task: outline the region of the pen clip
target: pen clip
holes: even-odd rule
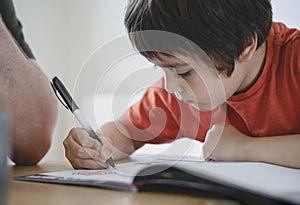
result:
[[[63,106],[68,110],[69,110],[69,108],[66,103],[65,103],[63,99],[59,93],[54,86],[52,82],[50,82],[52,88],[56,96]]]
[[[79,108],[72,98],[71,96],[63,84],[58,78],[59,77],[54,77],[51,84],[54,90],[56,95],[62,104],[69,110],[73,113],[75,110],[79,109]]]

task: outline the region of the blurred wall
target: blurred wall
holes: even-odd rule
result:
[[[126,2],[126,0],[14,0],[17,14],[23,25],[26,39],[32,49],[37,60],[43,70],[49,78],[56,75],[60,77],[72,93],[79,104],[83,103],[87,96],[96,95],[100,93],[123,92],[136,92],[136,84],[146,87],[160,77],[161,73],[151,70],[151,65],[142,58],[135,54],[133,50],[130,50],[130,44],[127,39],[125,29],[123,25],[123,18]],[[58,124],[53,139],[53,144],[45,159],[64,159],[64,153],[62,142],[70,128],[74,126],[73,116],[60,105],[60,115]],[[298,11],[300,4],[300,0],[272,0],[274,12],[274,21],[284,21],[288,26],[300,28],[300,15]],[[134,75],[134,80],[129,77]],[[139,72],[142,68],[144,72]]]

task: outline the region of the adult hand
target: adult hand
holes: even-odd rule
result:
[[[108,168],[106,161],[112,155],[112,151],[109,147],[108,138],[101,138],[103,145],[98,141],[90,137],[84,129],[80,128],[72,128],[63,143],[65,148],[65,155],[70,162],[72,166],[76,169],[80,168],[95,169]]]
[[[247,145],[251,138],[245,135],[237,130],[232,126],[227,124],[217,124],[212,127],[207,133],[205,141],[203,147],[203,156],[206,161],[247,161],[248,156],[247,155]]]

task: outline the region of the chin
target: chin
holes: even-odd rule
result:
[[[189,104],[195,108],[200,111],[205,112],[211,111],[215,109],[219,106],[221,105],[217,105],[213,106],[212,104],[207,104],[194,102],[190,102],[187,104]]]

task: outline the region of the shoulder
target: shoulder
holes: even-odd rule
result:
[[[21,23],[17,17],[12,0],[0,0],[0,20],[3,21],[6,27],[9,31],[16,41],[16,42],[24,52],[27,56],[29,58],[34,59],[34,56],[30,48],[25,40],[22,28],[23,28]]]
[[[300,32],[298,29],[294,28],[288,28],[285,24],[278,22],[274,22],[271,29],[268,40],[273,41],[274,46],[275,45],[279,45],[283,47],[287,47],[285,46],[296,44],[294,45],[299,45],[300,37]]]
[[[268,49],[272,54],[273,58],[272,65],[277,65],[279,70],[281,70],[285,72],[289,72],[293,75],[299,76],[300,72],[300,31],[295,28],[289,28],[282,23],[273,23],[268,40]]]

